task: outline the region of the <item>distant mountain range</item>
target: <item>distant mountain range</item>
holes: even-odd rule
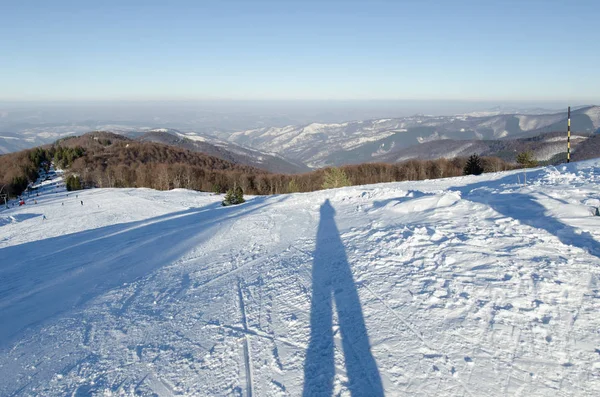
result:
[[[375,156],[373,161],[391,163],[399,162],[414,159],[429,160],[442,158],[466,157],[474,154],[497,157],[509,162],[514,162],[519,152],[530,151],[538,161],[550,163],[562,162],[566,160],[567,138],[565,133],[544,133],[532,137],[509,139],[485,140],[456,140],[446,139],[430,141],[419,145]],[[594,135],[587,133],[573,133],[571,139],[571,146],[574,160],[584,142],[588,142]]]
[[[33,147],[45,144],[45,140],[34,137],[27,137],[20,134],[13,133],[9,132],[0,132],[0,154],[4,154],[14,152]]]
[[[516,113],[506,113],[514,109],[498,108],[486,111],[450,116],[438,116],[418,115],[407,117],[352,121],[340,123],[317,123],[252,129],[233,132],[215,130],[210,133],[161,128],[153,129],[132,123],[126,124],[94,124],[97,128],[142,140],[162,143],[212,155],[228,161],[260,168],[273,172],[297,173],[324,166],[376,162],[395,162],[415,158],[424,159],[463,156],[475,153],[498,156],[511,161],[519,150],[533,150],[538,160],[547,161],[564,151],[567,112],[554,113],[545,109]],[[63,137],[87,132],[91,128],[86,124],[33,126],[18,133],[0,133],[0,152],[7,153],[51,142]],[[600,132],[600,106],[587,106],[572,109],[573,151],[592,134]]]
[[[436,148],[438,155],[452,157],[452,153],[463,151],[483,140],[501,140],[531,137],[550,132],[566,131],[567,112],[535,115],[525,114],[501,114],[479,117],[467,115],[447,116],[429,116],[421,115],[401,118],[372,120],[330,124],[313,123],[308,125],[277,128],[263,128],[230,133],[217,134],[220,138],[242,145],[280,154],[286,157],[300,161],[312,167],[395,159],[407,157],[407,150],[422,153],[427,157],[427,148]],[[600,106],[588,106],[572,110],[572,132],[593,133],[600,131]],[[435,144],[423,145],[435,141],[442,141]]]

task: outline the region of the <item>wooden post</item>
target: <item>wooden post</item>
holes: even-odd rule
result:
[[[568,108],[568,125],[567,144],[567,163],[571,162],[570,161],[570,147],[571,127],[570,109],[570,105]]]

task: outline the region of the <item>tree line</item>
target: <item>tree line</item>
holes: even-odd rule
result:
[[[91,167],[89,163],[84,167],[75,162],[71,171],[79,175],[82,185],[88,187],[145,187],[160,190],[167,190],[180,188],[219,193],[240,187],[245,194],[266,195],[300,192],[308,192],[337,187],[399,181],[433,179],[465,175],[466,158],[456,158],[451,160],[442,159],[436,160],[411,160],[396,164],[372,163],[325,168],[302,174],[276,174],[264,172],[250,172],[236,169],[228,170],[214,170],[183,163],[138,163],[109,165],[102,167]],[[512,169],[517,167],[498,158],[480,158],[482,172],[494,172]]]
[[[277,174],[210,156],[158,143],[136,141],[111,133],[97,132],[77,137],[62,139],[54,144],[7,155],[0,156],[0,183],[9,183],[11,195],[20,194],[27,184],[37,178],[37,170],[43,165],[53,161],[58,167],[66,169],[70,176],[69,187],[73,189],[92,187],[106,188],[125,187],[145,187],[160,190],[181,188],[220,193],[239,187],[247,194],[264,195],[311,191],[335,187],[410,180],[432,179],[459,176],[465,173],[466,158],[427,160],[410,160],[395,164],[371,163],[325,168],[302,174]],[[494,172],[517,168],[499,158],[483,157],[478,159],[483,172]]]
[[[63,147],[59,145],[47,145],[45,146],[0,156],[0,187],[3,186],[2,194],[7,194],[11,197],[19,196],[28,187],[29,183],[33,182],[38,179],[40,170],[47,170],[53,161],[59,168],[67,168],[72,165],[73,160],[84,155],[85,151],[80,147]]]

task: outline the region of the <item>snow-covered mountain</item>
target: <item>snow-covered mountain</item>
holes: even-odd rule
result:
[[[535,159],[539,161],[547,161],[554,160],[558,163],[566,162],[567,134],[562,132],[542,134],[526,138],[487,140],[454,140],[446,139],[429,141],[419,145],[375,155],[371,161],[392,163],[404,161],[411,159],[429,160],[443,158],[467,157],[474,154],[497,157],[509,162],[515,162],[517,154],[524,151],[531,151]],[[598,135],[592,135],[584,133],[573,133],[571,137],[571,149],[572,159],[576,161],[600,157],[600,151],[596,143],[592,147],[588,147],[591,141],[597,139]],[[579,150],[581,149],[594,149],[592,150]]]
[[[190,130],[176,130],[167,127],[156,129],[138,124],[88,122],[69,125],[51,125],[29,126],[22,131],[0,134],[0,152],[8,152],[52,142],[63,137],[98,130],[110,131],[136,138],[152,131],[156,133],[161,131],[174,133],[178,136],[234,152],[248,160],[261,158],[273,160],[273,164],[278,164],[280,159],[291,167],[289,172],[303,169],[305,164],[314,168],[330,165],[337,165],[376,161],[382,159],[406,158],[405,153],[413,148],[415,153],[424,153],[423,158],[432,158],[426,149],[434,146],[435,152],[449,158],[458,148],[469,145],[453,144],[445,151],[439,141],[473,141],[470,145],[474,147],[481,146],[477,141],[531,137],[546,133],[566,130],[566,112],[552,113],[539,109],[540,114],[535,114],[531,111],[519,113],[505,113],[513,109],[497,108],[489,111],[449,116],[432,116],[420,115],[408,117],[353,121],[338,123],[314,123],[281,127],[268,127],[238,131],[211,129],[210,133]],[[584,106],[572,110],[572,131],[582,133],[594,133],[600,130],[600,106]],[[432,142],[438,142],[432,145],[423,145]],[[282,169],[288,170],[287,165]]]
[[[220,207],[221,196],[182,190],[162,192],[145,189],[96,189],[67,193],[58,180],[45,181],[37,196],[26,198],[26,205],[0,211],[0,396],[130,395],[187,396],[243,395],[266,396],[304,395],[419,396],[596,395],[599,389],[598,354],[600,347],[600,225],[591,210],[600,205],[600,160],[527,171],[527,187],[521,171],[429,181],[360,186],[303,194],[251,197],[241,206]]]
[[[274,153],[267,153],[257,150],[248,148],[207,135],[200,135],[196,133],[183,133],[177,130],[164,128],[166,129],[154,129],[147,132],[137,138],[139,140],[166,144],[171,146],[175,146],[213,156],[238,164],[243,164],[276,173],[286,173],[290,174],[297,173],[306,172],[310,170],[307,166],[297,161],[288,160]],[[139,135],[139,132],[136,133],[127,135]]]
[[[48,125],[43,124],[33,126],[28,124],[21,129],[16,129],[11,132],[0,132],[0,154],[4,154],[52,143],[60,139],[71,136],[84,134],[93,131],[107,131],[116,132],[124,134],[135,129],[130,127],[111,124],[81,123],[62,125],[64,124]]]
[[[446,116],[419,116],[328,124],[314,123],[302,126],[291,126],[279,128],[265,128],[219,134],[220,138],[258,149],[278,153],[290,158],[299,160],[313,167],[372,161],[377,157],[399,151],[425,143],[444,139],[461,140],[505,139],[532,136],[548,132],[565,131],[567,113],[549,114],[498,114],[481,117],[475,117],[468,115]],[[600,130],[600,106],[588,106],[572,110],[572,131],[577,132],[593,133]]]
[[[42,145],[46,142],[35,137],[23,137],[23,135],[6,132],[0,132],[0,154],[15,152],[36,146]]]

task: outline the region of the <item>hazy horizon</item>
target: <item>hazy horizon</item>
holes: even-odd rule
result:
[[[12,102],[0,101],[0,131],[16,133],[33,128],[75,125],[89,123],[97,125],[119,125],[135,127],[161,128],[165,127],[202,132],[242,130],[263,127],[277,127],[315,123],[335,123],[360,120],[407,117],[419,114],[435,116],[451,116],[459,114],[497,110],[507,113],[534,113],[564,112],[568,106],[592,105],[585,103],[564,103],[557,101],[507,101],[503,102],[483,101],[475,102],[467,101],[265,101],[96,101]]]

